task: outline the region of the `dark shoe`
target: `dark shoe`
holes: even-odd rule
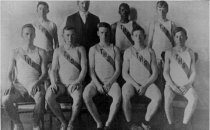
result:
[[[97,128],[97,130],[105,130],[102,128]]]
[[[146,125],[142,123],[142,126],[144,130],[152,130],[150,125]]]
[[[111,127],[110,126],[106,126],[105,125],[104,130],[111,130]]]

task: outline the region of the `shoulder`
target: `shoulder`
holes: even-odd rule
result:
[[[130,57],[132,49],[132,47],[130,47],[126,49],[124,53],[124,57]]]
[[[95,45],[91,47],[90,48],[90,52],[95,52],[96,50],[96,48],[98,44]]]
[[[19,47],[20,48],[16,48],[12,50],[12,56],[15,57],[23,50]]]
[[[79,12],[77,12],[72,14],[68,16],[66,17],[70,19],[73,18],[78,17],[79,16]]]
[[[196,57],[194,56],[198,54],[194,52],[191,48],[187,48],[187,50],[189,53],[191,57]]]
[[[119,23],[117,22],[113,23],[111,26],[112,28],[116,28],[117,24]]]
[[[57,26],[54,22],[50,21],[49,21],[52,28],[55,29],[57,28]]]
[[[77,47],[80,52],[85,52],[86,51],[84,47],[83,46],[79,46]]]
[[[99,20],[99,17],[89,12],[88,14],[89,16],[87,17],[91,17],[91,19]]]
[[[172,47],[171,49],[167,49],[165,52],[165,57],[169,57],[174,53],[174,49]]]

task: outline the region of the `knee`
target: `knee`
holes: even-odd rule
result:
[[[10,104],[12,102],[10,96],[8,95],[6,96],[2,96],[2,105],[5,107],[9,105],[7,104]]]
[[[129,97],[129,92],[128,91],[130,90],[127,89],[127,85],[125,84],[122,89],[122,95],[123,99],[129,99],[130,95]]]
[[[86,90],[84,91],[82,97],[83,95],[83,99],[86,104],[91,102],[92,101],[92,97],[91,97],[89,92],[87,91],[89,90]]]
[[[189,104],[190,103],[197,104],[198,100],[198,96],[197,93],[193,93],[191,98],[188,99]]]
[[[79,108],[82,104],[82,99],[81,101],[82,97],[80,96],[75,99],[73,99],[73,107]]]
[[[115,95],[117,96],[113,97],[113,103],[117,105],[120,105],[121,101],[122,97],[121,99],[121,94],[119,95]]]
[[[56,99],[54,97],[52,94],[52,91],[49,89],[48,88],[46,95],[45,96],[45,100],[49,103],[53,102],[51,101]]]

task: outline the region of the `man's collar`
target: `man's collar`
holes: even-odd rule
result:
[[[84,15],[87,16],[89,12],[88,11],[86,12],[79,11],[80,16],[83,16],[81,15],[85,16]]]

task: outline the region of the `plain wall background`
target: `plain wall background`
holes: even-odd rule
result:
[[[175,22],[176,24],[185,27],[188,33],[187,45],[199,54],[199,59],[196,64],[197,70],[197,76],[195,84],[196,89],[200,98],[199,107],[205,108],[209,108],[209,10],[208,1],[194,1],[186,2],[182,1],[176,2],[172,1],[168,2],[169,6],[168,18]],[[35,20],[37,17],[36,11],[37,1],[31,1],[33,2],[25,1],[26,2],[18,1],[17,2],[11,1],[1,1],[1,87],[3,91],[6,86],[9,61],[9,57],[11,56],[11,50],[17,47],[22,45],[20,36],[21,28],[25,23],[29,23]],[[89,11],[95,14],[99,17],[101,21],[105,21],[111,24],[117,21],[120,17],[118,13],[118,7],[122,1],[95,1],[90,3]],[[76,12],[78,8],[75,1],[48,1],[50,9],[48,16],[49,19],[57,24],[58,30],[64,21],[67,16],[72,14]],[[147,32],[150,21],[154,18],[156,18],[156,14],[155,9],[156,2],[152,1],[126,1],[130,6],[136,9],[137,13],[137,21]],[[60,42],[62,42],[60,37],[60,33],[58,33]]]

